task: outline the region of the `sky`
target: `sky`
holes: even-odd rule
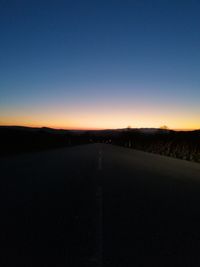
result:
[[[133,127],[158,127],[165,125],[172,129],[200,129],[200,0],[194,0],[89,0],[0,0],[0,125],[10,125],[41,126],[70,129],[97,129]]]

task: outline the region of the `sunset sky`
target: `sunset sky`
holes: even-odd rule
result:
[[[102,0],[33,0],[1,0],[0,6],[0,125],[7,125],[46,126],[50,127],[72,129],[96,129],[132,127],[159,127],[164,124],[173,129],[200,129],[200,1],[196,0]]]

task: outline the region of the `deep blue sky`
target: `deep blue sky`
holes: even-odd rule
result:
[[[129,124],[133,127],[158,127],[164,123],[173,128],[200,128],[200,1],[190,0],[186,1],[174,0],[145,1],[141,0],[108,0],[104,1],[48,0],[33,1],[29,0],[0,0],[0,124],[41,125],[70,128],[110,128],[125,127]]]

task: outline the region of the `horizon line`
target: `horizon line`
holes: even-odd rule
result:
[[[7,125],[3,124],[5,125],[0,124],[0,127],[17,127],[34,128],[46,128],[58,130],[62,130],[77,131],[94,131],[111,130],[129,129],[162,129],[162,127],[133,127],[115,128],[75,128],[57,127],[50,126],[32,125],[33,126],[27,125],[15,125],[11,124]],[[200,130],[200,128],[167,128],[163,130],[181,131],[191,131]]]

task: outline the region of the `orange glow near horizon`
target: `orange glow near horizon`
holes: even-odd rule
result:
[[[158,128],[163,125],[167,125],[169,129],[186,130],[191,130],[200,129],[200,123],[197,123],[197,118],[190,119],[190,117],[184,119],[174,114],[174,116],[153,114],[140,114],[142,115],[123,114],[123,112],[118,112],[111,114],[100,114],[96,113],[90,114],[75,114],[72,119],[62,114],[57,114],[41,115],[33,114],[24,116],[8,116],[0,117],[0,125],[11,126],[45,127],[49,127],[59,129],[89,130],[112,129],[125,128],[129,126],[133,128]]]
[[[177,1],[155,1],[140,5],[140,1],[90,1],[70,1],[52,1],[47,6],[45,1],[23,1],[18,5],[5,0],[5,7],[0,10],[0,16],[3,27],[1,34],[1,52],[0,107],[0,125],[6,125],[36,127],[48,127],[58,129],[86,130],[134,128],[159,128],[165,125],[170,129],[179,130],[191,130],[200,129],[200,107],[199,42],[197,30],[200,26],[199,13],[200,1],[182,1],[188,3],[182,5]],[[20,1],[10,1],[16,3]]]

